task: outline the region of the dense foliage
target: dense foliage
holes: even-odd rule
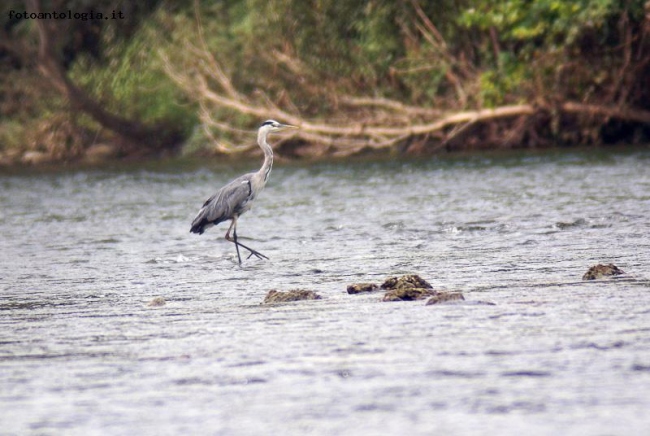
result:
[[[267,101],[307,118],[340,121],[365,115],[362,109],[343,105],[344,98],[362,97],[394,101],[408,106],[451,112],[519,103],[549,105],[568,100],[642,111],[650,110],[650,3],[643,0],[424,0],[347,2],[338,0],[237,0],[178,2],[151,0],[144,2],[94,0],[40,1],[42,10],[123,12],[122,20],[49,20],[59,60],[69,79],[102,104],[106,110],[144,124],[167,126],[160,134],[175,134],[188,140],[198,121],[199,100],[181,90],[165,69],[164,61],[189,74],[202,68],[200,50],[216,59],[235,90],[250,101]],[[32,4],[13,0],[2,4],[0,47],[0,149],[25,148],[57,149],[74,154],[101,138],[118,138],[122,132],[108,132],[98,120],[70,106],[67,97],[53,88],[39,73],[39,43],[35,20],[20,19],[9,11],[29,11]],[[595,142],[622,139],[647,140],[649,126],[601,119],[574,123],[572,133],[559,138],[557,126],[547,128],[555,138],[568,143]],[[233,127],[248,127],[259,120],[231,109],[218,109],[217,118]],[[65,130],[64,138],[51,134]]]

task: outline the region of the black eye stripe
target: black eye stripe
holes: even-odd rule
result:
[[[267,120],[261,125],[263,126],[267,125],[271,125],[275,127],[277,127],[281,124],[274,120]]]

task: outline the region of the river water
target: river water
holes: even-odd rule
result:
[[[650,150],[620,152],[603,150],[496,155],[415,161],[327,163],[301,166],[276,164],[268,185],[251,210],[238,221],[241,241],[268,256],[270,260],[246,259],[240,268],[233,245],[223,240],[227,222],[200,236],[188,233],[191,221],[204,199],[232,177],[257,165],[254,161],[234,169],[219,164],[175,162],[126,169],[85,169],[0,175],[0,435],[176,435],[180,434],[453,435],[648,435],[650,418]],[[464,292],[465,303],[427,306],[422,302],[381,302],[382,293],[347,295],[346,285],[357,282],[381,282],[385,277],[416,272],[438,289]],[[315,290],[323,299],[269,306],[260,304],[270,289],[289,290],[299,288]],[[582,282],[585,271],[596,263],[614,263],[627,273],[619,278]],[[156,296],[167,300],[161,308],[147,305]]]

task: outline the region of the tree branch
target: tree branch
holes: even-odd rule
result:
[[[233,130],[226,127],[227,123],[214,119],[215,113],[223,114],[225,109],[236,114],[252,116],[259,119],[275,118],[301,127],[291,138],[303,142],[306,147],[320,153],[327,151],[336,156],[347,156],[368,148],[377,149],[394,148],[414,138],[435,138],[439,146],[443,146],[473,125],[489,123],[495,121],[506,121],[512,125],[503,141],[512,141],[516,137],[521,139],[531,120],[539,113],[566,113],[622,119],[650,125],[650,112],[616,107],[591,105],[573,102],[565,102],[551,108],[544,105],[523,104],[503,106],[491,109],[482,109],[448,113],[433,109],[408,106],[398,101],[380,98],[339,96],[334,99],[348,106],[364,109],[358,113],[348,113],[344,122],[314,119],[303,119],[292,105],[286,108],[281,107],[260,91],[253,91],[246,95],[236,89],[214,56],[209,55],[209,69],[190,73],[177,69],[165,55],[161,54],[167,74],[183,89],[201,104],[200,117],[206,127],[232,134]],[[226,153],[241,149],[237,147],[226,147],[221,144],[216,148]],[[216,77],[217,89],[210,87]]]

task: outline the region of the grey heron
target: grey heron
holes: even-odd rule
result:
[[[206,200],[192,223],[190,233],[202,234],[207,229],[224,221],[232,220],[224,239],[235,244],[239,262],[241,266],[240,246],[250,252],[248,258],[254,255],[259,259],[268,257],[238,241],[236,229],[238,217],[250,209],[253,201],[265,186],[272,168],[273,160],[273,151],[266,138],[270,133],[290,129],[297,129],[298,127],[286,124],[282,124],[274,120],[267,120],[259,128],[257,138],[258,144],[264,153],[264,162],[259,171],[246,174],[234,179]],[[229,236],[232,230],[233,236]]]

